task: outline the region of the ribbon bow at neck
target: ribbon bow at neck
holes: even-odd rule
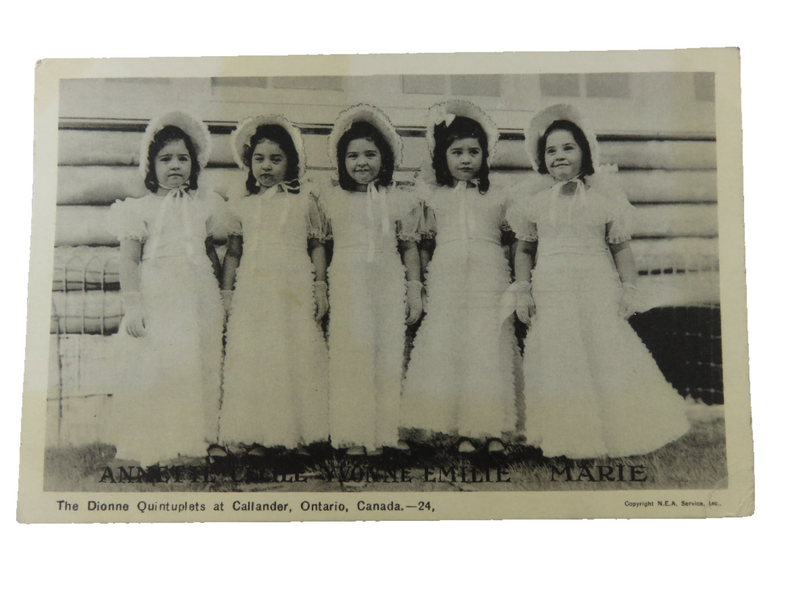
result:
[[[459,219],[461,227],[462,239],[467,240],[470,234],[476,231],[476,227],[475,216],[472,210],[468,210],[467,206],[468,198],[466,193],[468,189],[478,187],[474,181],[459,181],[454,188],[454,193],[457,200],[459,212]]]
[[[261,230],[263,206],[271,201],[279,191],[284,193],[282,209],[277,224],[277,230],[282,230],[288,220],[288,216],[291,206],[291,202],[287,188],[283,181],[269,188],[262,194],[255,197],[256,204],[255,223],[255,237],[250,243],[254,250],[258,245]]]
[[[379,204],[381,223],[381,235],[384,237],[388,235],[390,231],[390,222],[386,191],[380,192],[371,181],[367,186],[367,216],[369,225],[368,230],[368,249],[367,258],[368,262],[374,262],[376,248],[375,233],[377,228],[374,215],[375,209],[374,205]]]
[[[188,203],[193,197],[189,194],[186,183],[180,187],[176,188],[169,188],[159,185],[163,189],[169,189],[169,192],[163,197],[155,225],[155,232],[151,239],[151,244],[153,248],[153,256],[157,251],[161,240],[167,208],[171,206],[179,209],[181,214],[184,236],[183,240],[187,256],[191,260],[196,260],[196,250],[195,246],[192,242],[191,229],[191,223],[188,211]]]
[[[279,191],[285,194],[282,208],[278,223],[281,230],[287,221],[290,207],[290,200],[286,185],[282,182],[280,182],[269,188],[262,194],[257,196],[257,208],[256,221],[260,226],[262,215],[262,206],[272,200]]]
[[[581,203],[585,202],[586,198],[586,187],[583,181],[580,177],[576,177],[569,180],[560,182],[554,185],[551,189],[551,198],[549,214],[551,225],[556,228],[557,210],[560,204],[558,198],[563,188],[568,184],[572,183],[576,184],[575,192],[571,199],[577,199]],[[576,202],[572,201],[568,203],[567,212],[567,224],[572,225],[575,203]]]

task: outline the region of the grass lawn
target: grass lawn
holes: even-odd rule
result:
[[[725,428],[722,406],[716,406],[691,414],[692,428],[684,437],[650,454],[616,459],[571,460],[563,458],[545,458],[535,448],[512,445],[505,456],[495,457],[479,451],[469,455],[457,455],[448,439],[439,444],[412,446],[411,452],[388,452],[378,457],[349,458],[327,447],[313,448],[310,457],[279,451],[265,457],[188,458],[157,468],[142,469],[134,462],[116,460],[114,446],[99,444],[46,450],[44,491],[105,492],[177,491],[181,492],[232,491],[261,492],[424,491],[563,491],[633,489],[710,489],[727,487]]]

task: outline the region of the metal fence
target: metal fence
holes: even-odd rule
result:
[[[653,253],[636,257],[640,268],[640,286],[645,310],[631,318],[630,323],[645,343],[667,379],[682,394],[712,404],[723,403],[718,266],[717,256],[713,254],[669,255]],[[118,249],[109,247],[84,247],[57,247],[54,267],[51,333],[59,337],[79,335],[108,336],[117,332],[123,313],[119,283]],[[79,357],[61,356],[65,352],[76,352],[81,346],[57,343],[59,378],[62,363],[75,363]]]

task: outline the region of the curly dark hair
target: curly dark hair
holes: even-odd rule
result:
[[[256,179],[252,172],[252,156],[257,145],[263,141],[268,140],[276,143],[286,155],[288,164],[284,180],[292,184],[296,184],[299,177],[299,154],[289,133],[282,126],[270,124],[259,125],[251,137],[248,143],[244,148],[243,162],[249,168],[246,187],[250,194],[257,194],[260,188]]]
[[[552,132],[557,131],[564,131],[571,133],[582,153],[581,177],[593,175],[594,171],[592,155],[589,143],[587,137],[583,131],[578,125],[571,121],[565,120],[555,120],[547,129],[537,143],[537,150],[538,172],[545,175],[549,174],[545,162],[545,154],[547,139]]]
[[[159,187],[159,183],[156,175],[155,164],[156,155],[169,143],[175,141],[184,141],[190,157],[192,165],[188,184],[188,188],[192,190],[196,190],[198,186],[198,181],[200,170],[200,166],[198,162],[196,149],[190,137],[183,130],[176,126],[172,125],[166,125],[155,134],[148,148],[148,161],[144,184],[148,190],[153,193],[157,192]]]
[[[357,121],[342,135],[337,144],[337,161],[338,179],[340,187],[347,191],[357,191],[357,184],[347,171],[345,163],[346,152],[350,142],[359,139],[364,139],[374,143],[381,156],[381,166],[375,183],[381,186],[388,187],[393,181],[395,155],[389,143],[375,126],[368,122],[362,121]]]
[[[448,127],[444,121],[434,126],[434,147],[432,163],[437,183],[441,186],[455,187],[456,181],[449,169],[447,162],[447,151],[453,143],[459,140],[472,138],[477,140],[482,151],[482,162],[477,175],[479,181],[478,188],[481,193],[488,191],[490,185],[488,159],[488,141],[486,133],[477,121],[463,116],[456,116]]]

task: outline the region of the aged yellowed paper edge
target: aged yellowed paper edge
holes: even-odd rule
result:
[[[209,59],[156,59],[41,62],[37,70],[35,141],[35,176],[29,304],[18,520],[26,522],[294,520],[543,518],[668,517],[743,516],[753,512],[753,466],[747,361],[742,184],[741,119],[738,52],[721,50],[546,54],[363,56]],[[47,385],[50,303],[55,217],[59,79],[64,78],[122,77],[185,77],[279,75],[354,75],[425,73],[528,73],[710,71],[716,74],[716,109],[720,274],[724,362],[725,416],[728,464],[728,488],[716,490],[684,490],[576,492],[378,493],[374,492],[309,494],[290,492],[249,494],[247,499],[267,503],[277,501],[288,505],[292,512],[250,513],[212,510],[214,505],[245,498],[242,493],[140,493],[114,494],[42,491]],[[359,500],[378,503],[395,502],[407,506],[426,501],[436,510],[366,513],[355,507]],[[133,507],[142,500],[157,504],[204,503],[205,512],[137,511]],[[131,504],[132,510],[120,513],[86,511],[88,501]],[[342,505],[348,512],[304,512],[300,507],[304,501]],[[59,510],[59,502],[79,505],[76,511]],[[682,502],[704,502],[704,506],[680,506]]]

